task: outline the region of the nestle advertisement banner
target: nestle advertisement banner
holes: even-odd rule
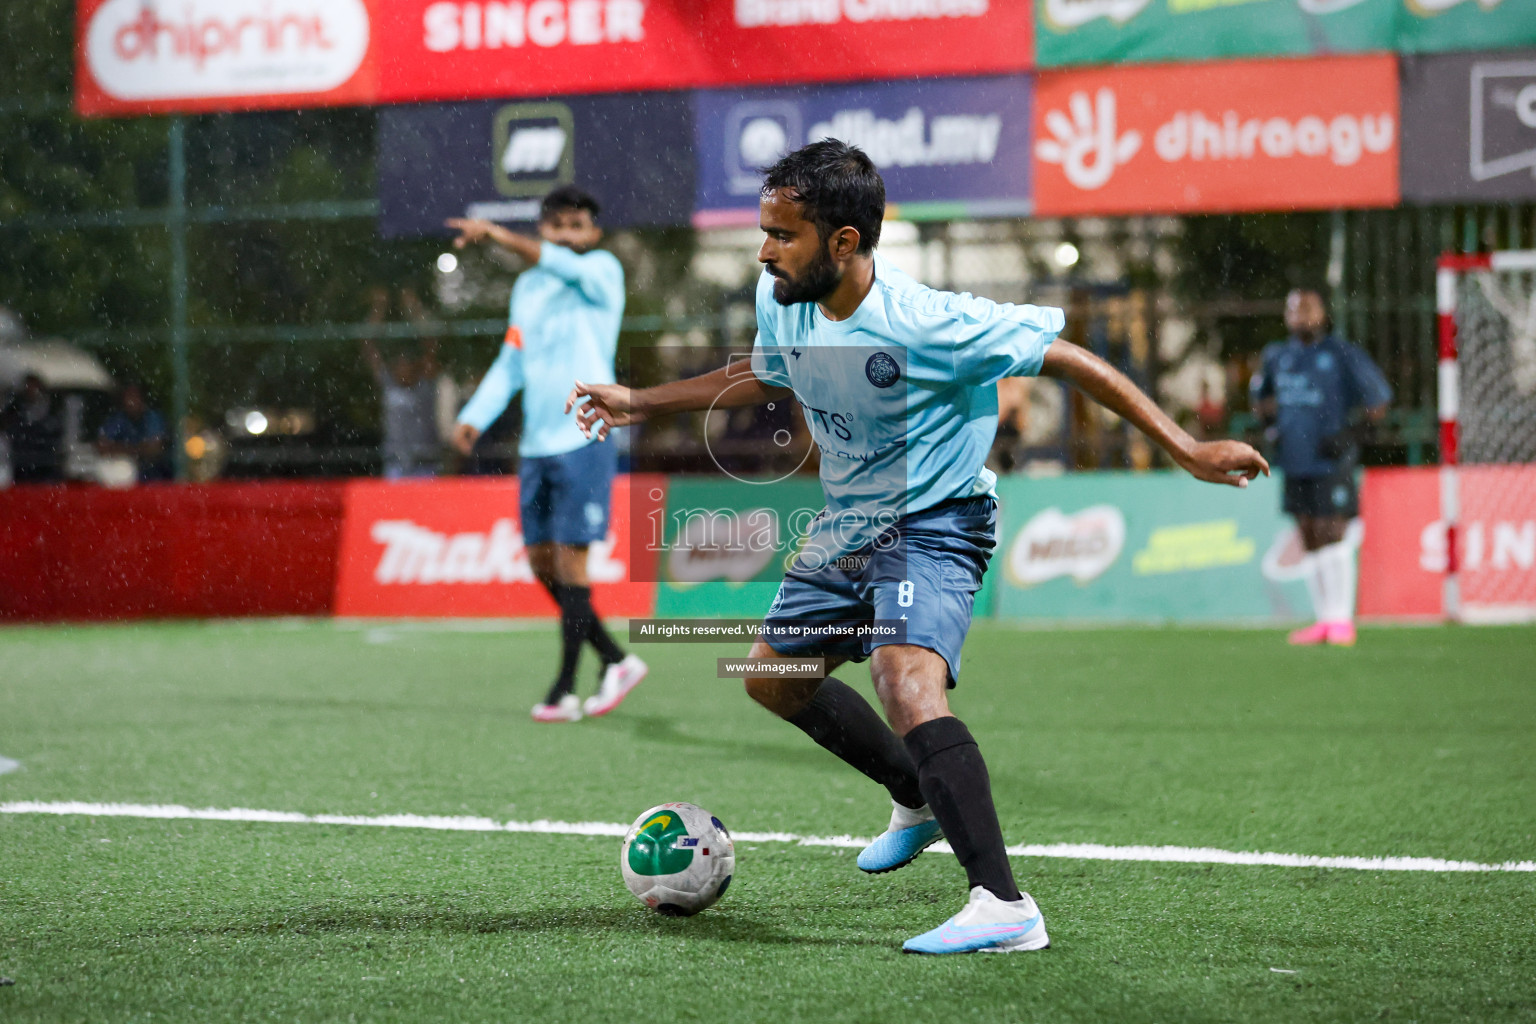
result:
[[[1398,201],[1398,82],[1395,56],[1369,56],[1116,68],[1041,73],[1036,87],[1034,160],[1036,209],[1042,215],[1203,212],[1390,206]]]
[[[378,47],[371,28],[379,0],[181,0],[157,3],[152,0],[77,0],[77,107],[84,114],[108,114],[304,107],[372,102],[377,94]]]
[[[708,223],[723,211],[748,211],[755,223],[761,168],[807,143],[831,136],[863,147],[880,169],[892,204],[951,204],[949,214],[1026,213],[1030,204],[1029,162],[1031,82],[1027,75],[761,90],[704,91],[695,94],[699,222]]]
[[[1528,0],[1401,0],[1402,6],[1398,20],[1395,47],[1403,52],[1448,51],[1536,45],[1536,6]]]
[[[533,577],[519,526],[517,481],[509,479],[461,478],[429,481],[355,481],[348,483],[335,608],[337,615],[372,617],[505,617],[556,615],[556,606]],[[605,615],[650,615],[655,600],[654,567],[632,563],[631,513],[647,514],[649,496],[655,492],[657,515],[664,499],[665,479],[623,475],[615,481],[608,539],[589,548],[588,569],[596,608]],[[638,489],[632,505],[629,488]]]
[[[1405,199],[1428,202],[1492,201],[1536,199],[1536,50],[1403,57],[1402,86],[1403,152],[1402,187]]]
[[[483,102],[391,107],[379,112],[377,173],[380,199],[380,232],[386,236],[442,232],[444,218],[469,216],[516,224],[536,221],[541,198],[557,186],[574,182],[594,193],[602,205],[601,223],[608,227],[687,224],[693,196],[692,109],[686,93],[650,93],[556,98],[537,101]]]
[[[998,485],[1003,519],[991,572],[999,575],[996,605],[998,617],[1054,620],[1183,621],[1292,620],[1309,616],[1310,608],[1298,566],[1303,553],[1291,522],[1279,513],[1279,480],[1263,477],[1244,490],[1208,485],[1174,473],[1094,473],[1042,479],[1004,478]]]
[[[342,103],[392,103],[556,95],[1023,71],[1032,66],[1032,16],[1027,4],[994,0],[385,0],[79,0],[77,42],[78,107],[89,114],[297,107]]]
[[[1252,56],[1307,55],[1392,50],[1398,0],[1247,0],[1213,3],[1208,0],[1035,0],[1037,61],[1040,67],[1158,61],[1169,62]]]

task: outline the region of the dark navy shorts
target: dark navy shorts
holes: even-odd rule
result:
[[[1284,482],[1283,511],[1293,516],[1315,518],[1337,517],[1351,519],[1359,515],[1359,500],[1354,471],[1347,469],[1345,471],[1319,477],[1300,477],[1286,474]]]
[[[855,661],[867,660],[875,647],[901,642],[931,649],[947,662],[950,688],[955,685],[961,667],[961,649],[970,624],[974,601],[996,543],[997,504],[990,496],[953,500],[901,518],[877,541],[814,570],[804,570],[799,561],[786,575],[764,621],[762,638],[779,654],[794,657],[835,657]],[[861,636],[846,628],[849,623],[896,628],[898,633],[866,632]],[[832,634],[816,632],[817,625],[837,627]]]
[[[550,542],[575,546],[587,545],[605,538],[608,532],[611,487],[617,466],[616,444],[595,441],[582,448],[555,456],[523,458],[519,469],[521,527],[525,545]]]

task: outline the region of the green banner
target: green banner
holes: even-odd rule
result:
[[[1277,621],[1304,618],[1311,608],[1299,574],[1300,550],[1289,520],[1279,512],[1280,486],[1276,479],[1260,479],[1245,490],[1209,485],[1175,473],[1092,473],[1040,479],[1006,478],[998,483],[1003,515],[998,549],[989,575],[997,577],[996,615],[1005,618],[1064,620],[1150,621]]]
[[[1536,0],[1404,0],[1397,30],[1397,49],[1405,53],[1507,48],[1536,45]]]
[[[1392,50],[1400,0],[1123,0],[1036,0],[1037,65],[1043,68],[1070,65],[1199,60],[1242,57],[1328,54]],[[1527,6],[1530,0],[1505,0]]]

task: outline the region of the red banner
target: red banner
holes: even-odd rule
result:
[[[992,0],[398,0],[78,0],[77,105],[86,114],[299,107],[333,104],[503,98],[583,93],[1016,72],[1032,66],[1032,19],[1028,3]]]
[[[514,479],[459,478],[430,481],[355,481],[348,484],[335,607],[337,615],[373,617],[537,617],[557,615],[556,606],[532,575],[518,522],[518,485]],[[627,616],[650,615],[654,606],[656,575],[652,565],[632,565],[630,488],[638,487],[636,507],[661,513],[666,497],[663,477],[621,476],[614,483],[608,539],[591,547],[588,564],[595,606],[602,614]]]
[[[1037,212],[1044,215],[1171,213],[1388,206],[1398,203],[1399,102],[1396,58],[1391,55],[1104,68],[1041,73],[1036,91],[1034,168]]]
[[[1359,612],[1362,616],[1437,617],[1443,614],[1443,584],[1446,566],[1446,530],[1440,515],[1439,470],[1426,467],[1367,470],[1362,500],[1366,530],[1360,556]],[[1459,583],[1463,605],[1469,618],[1527,617],[1536,612],[1536,466],[1464,466],[1457,471],[1461,507]]]
[[[78,0],[76,47],[77,108],[86,115],[308,107],[375,102],[378,90],[376,46],[372,25],[379,0],[183,0],[156,4],[150,0]]]

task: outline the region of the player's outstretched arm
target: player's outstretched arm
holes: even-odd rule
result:
[[[1245,443],[1234,441],[1197,442],[1165,413],[1130,380],[1108,363],[1078,346],[1058,339],[1047,349],[1040,375],[1068,381],[1099,403],[1133,424],[1167,452],[1179,466],[1203,481],[1246,487],[1249,480],[1262,473],[1269,475],[1269,465],[1258,452]]]
[[[656,416],[715,408],[734,408],[761,404],[789,395],[790,389],[770,386],[758,378],[744,362],[737,362],[706,374],[645,389],[633,389],[619,384],[587,384],[577,381],[567,400],[566,413],[576,407],[578,424],[585,436],[605,440],[611,428],[633,424]]]

